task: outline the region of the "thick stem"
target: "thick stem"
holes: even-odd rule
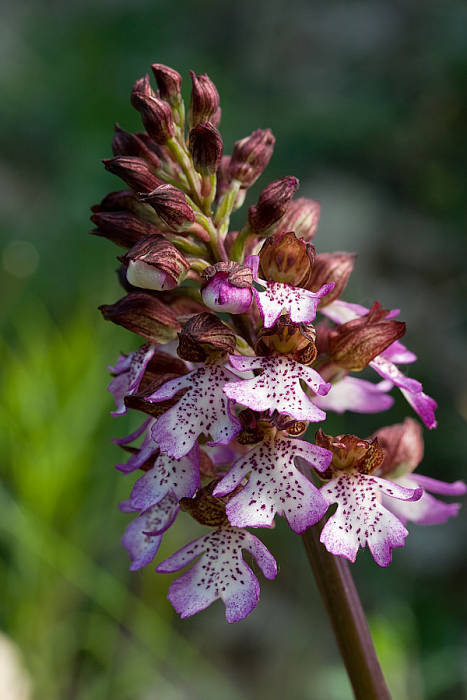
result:
[[[364,612],[347,562],[341,557],[334,556],[328,553],[320,541],[321,525],[315,525],[302,535],[308,557],[333,627],[336,638],[357,700],[390,700],[391,696],[386,685],[373,644]]]

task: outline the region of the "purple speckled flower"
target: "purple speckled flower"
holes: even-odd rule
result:
[[[173,397],[182,390],[187,390],[178,402],[158,419],[152,429],[152,438],[158,443],[161,450],[176,458],[180,458],[190,451],[201,433],[212,436],[211,444],[228,444],[239,432],[241,428],[239,421],[231,412],[229,400],[223,390],[225,383],[236,377],[219,362],[204,365],[182,377],[168,381],[145,399],[150,402],[159,402]]]
[[[230,499],[226,507],[226,513],[231,525],[238,527],[271,527],[276,513],[286,518],[292,530],[300,534],[321,519],[327,509],[327,504],[320,492],[295,466],[295,458],[301,457],[320,471],[325,471],[331,461],[332,453],[321,447],[307,442],[278,435],[271,435],[238,459],[228,473],[215,488],[214,495],[224,496],[235,490],[248,475],[248,481],[239,492]]]
[[[436,400],[423,393],[421,382],[408,377],[399,370],[395,363],[406,364],[416,361],[416,355],[410,351],[400,342],[396,341],[392,344],[382,353],[369,362],[370,366],[381,376],[399,388],[408,402],[429,429],[435,428],[437,424],[434,413],[437,407]],[[345,323],[368,313],[368,308],[356,304],[352,304],[341,300],[337,300],[322,309],[322,313],[338,324]],[[388,319],[398,315],[399,310],[393,310],[385,317]]]
[[[160,546],[162,535],[172,524],[179,510],[178,500],[173,493],[169,493],[161,500],[143,513],[128,525],[122,539],[122,544],[128,551],[131,561],[130,570],[134,571],[144,567],[153,560]],[[125,510],[124,504],[120,507]],[[130,508],[127,512],[131,512]]]
[[[136,393],[144,373],[147,365],[153,356],[156,348],[154,344],[145,343],[138,350],[127,355],[120,355],[115,366],[109,366],[108,368],[115,376],[108,386],[108,391],[113,395],[116,405],[116,409],[110,413],[115,416],[126,414],[128,410],[124,402],[124,397]]]
[[[200,559],[184,574],[172,582],[169,591],[168,598],[182,618],[189,617],[206,608],[219,598],[224,602],[226,610],[226,618],[229,623],[237,622],[246,617],[255,607],[258,601],[260,591],[258,582],[250,568],[243,559],[241,550],[247,550],[256,560],[265,577],[272,580],[277,574],[276,562],[265,546],[248,531],[226,526],[213,531],[188,544],[157,566],[156,571],[163,573],[172,573],[191,563],[200,555]]]
[[[261,369],[262,373],[258,376],[241,381],[229,382],[224,386],[224,391],[228,397],[256,411],[277,411],[288,415],[297,420],[317,422],[325,419],[325,413],[313,403],[300,386],[300,381],[304,381],[316,394],[324,395],[330,390],[330,384],[325,382],[316,370],[297,362],[286,356],[279,355],[268,357],[245,357],[237,355],[230,355],[229,359],[233,367],[240,372],[256,369]]]
[[[253,293],[251,287],[246,287],[242,288],[234,285],[229,282],[227,272],[217,272],[202,290],[202,298],[206,306],[215,311],[228,313],[239,314],[247,312],[251,304]]]
[[[391,562],[393,548],[403,546],[408,532],[401,522],[381,504],[382,494],[391,499],[399,499],[405,501],[416,501],[422,497],[422,488],[408,488],[375,476],[351,471],[340,474],[321,488],[321,493],[329,505],[337,503],[337,510],[328,520],[321,533],[321,541],[330,553],[342,556],[354,562],[359,548],[367,544],[376,563],[384,568]]]
[[[334,283],[323,285],[318,291],[314,292],[287,284],[271,281],[259,281],[265,286],[265,290],[260,292],[254,289],[256,302],[262,317],[265,329],[272,327],[283,311],[288,312],[293,323],[311,323],[316,317],[317,308],[320,300],[334,288]]]

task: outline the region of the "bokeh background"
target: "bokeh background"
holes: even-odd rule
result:
[[[301,178],[301,194],[321,201],[323,215],[315,242],[319,251],[356,250],[360,257],[345,298],[369,304],[377,299],[389,308],[400,307],[408,326],[407,345],[421,356],[418,365],[407,368],[439,402],[439,430],[426,433],[425,474],[448,480],[466,478],[465,443],[467,404],[463,302],[465,298],[466,148],[466,4],[460,1],[378,0],[310,2],[306,0],[198,0],[81,0],[17,3],[3,3],[0,34],[2,243],[0,254],[1,390],[0,583],[0,696],[2,700],[186,700],[294,699],[345,700],[352,695],[300,541],[281,523],[264,537],[281,565],[276,582],[263,582],[260,605],[244,623],[227,626],[220,602],[191,620],[180,622],[165,597],[169,578],[147,570],[132,575],[119,540],[128,519],[116,506],[129,493],[130,480],[112,469],[120,454],[110,438],[128,433],[139,417],[112,419],[106,365],[134,346],[128,333],[103,321],[95,307],[118,299],[115,249],[108,241],[89,236],[89,206],[120,184],[98,162],[109,155],[114,121],[131,130],[138,128],[138,116],[128,102],[132,83],[156,61],[171,64],[186,75],[189,68],[210,74],[221,93],[225,149],[257,127],[271,127],[277,138],[275,154],[261,185],[290,173]],[[395,700],[456,700],[467,697],[465,559],[467,520],[463,512],[456,521],[434,528],[413,527],[405,549],[396,551],[390,569],[381,571],[364,551],[353,568],[381,660]],[[411,413],[400,398],[386,415],[332,417],[328,432],[356,432],[364,436]],[[164,539],[162,557],[189,539],[191,523],[181,517]],[[259,182],[247,202],[254,202]]]

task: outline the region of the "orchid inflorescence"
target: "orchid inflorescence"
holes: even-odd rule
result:
[[[458,505],[442,503],[430,494],[460,495],[467,489],[461,481],[449,484],[413,473],[424,454],[420,423],[408,417],[403,424],[384,427],[366,440],[350,434],[334,437],[318,429],[314,443],[300,438],[310,423],[323,423],[327,411],[372,413],[387,410],[394,401],[388,392],[396,385],[427,428],[435,428],[435,401],[423,392],[421,384],[398,368],[417,359],[400,341],[406,325],[395,319],[399,311],[383,309],[376,301],[370,309],[340,299],[354,265],[355,255],[344,252],[316,254],[313,244],[319,218],[318,202],[294,197],[299,184],[295,177],[284,177],[268,185],[248,211],[248,220],[240,231],[229,230],[230,215],[242,206],[246,193],[264,171],[272,155],[274,138],[270,130],[259,129],[235,144],[231,156],[223,156],[218,90],[208,76],[191,73],[192,91],[186,119],[180,76],[174,69],[156,63],[152,67],[159,90],[154,91],[147,75],[134,84],[130,101],[139,112],[146,131],[134,134],[116,126],[112,146],[115,157],[103,161],[107,170],[123,179],[129,188],[108,194],[93,210],[94,232],[125,248],[119,273],[126,295],[116,303],[100,307],[104,317],[140,336],[146,342],[138,349],[117,359],[109,389],[116,402],[115,416],[136,408],[147,416],[138,431],[115,441],[131,456],[116,468],[125,473],[142,472],[121,509],[136,516],[122,537],[134,571],[152,562],[164,535],[182,509],[210,530],[156,566],[164,574],[193,565],[170,585],[169,599],[183,618],[194,614],[220,598],[225,604],[227,621],[236,622],[253,611],[259,596],[259,583],[241,553],[248,550],[267,579],[275,578],[277,567],[271,552],[246,528],[273,527],[275,515],[284,516],[293,532],[302,533],[323,519],[321,541],[329,552],[354,562],[359,548],[368,546],[377,565],[389,565],[393,548],[405,544],[407,520],[423,524],[441,523],[457,513]],[[369,366],[381,377],[377,384],[354,375]],[[326,514],[332,503],[338,506],[326,521]]]

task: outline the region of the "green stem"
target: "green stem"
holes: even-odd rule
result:
[[[249,236],[252,232],[250,228],[248,222],[240,231],[237,235],[232,247],[231,254],[231,259],[238,262],[243,262],[244,258],[245,246],[247,240]]]
[[[386,685],[374,647],[364,612],[347,562],[341,557],[334,556],[328,553],[320,541],[320,534],[322,527],[318,524],[309,529],[302,535],[307,555],[332,624],[337,641],[352,685],[356,700],[390,700],[391,696]]]
[[[224,237],[228,229],[230,220],[230,216],[234,208],[236,196],[241,186],[240,182],[236,180],[233,180],[230,186],[230,188],[222,197],[217,208],[214,220],[218,228],[220,235]]]
[[[175,138],[169,138],[166,144],[176,161],[182,169],[186,177],[192,191],[192,195],[199,205],[201,205],[200,184],[199,177],[193,168],[192,163],[188,154],[178,142]]]
[[[211,218],[197,211],[195,211],[196,222],[199,224],[208,232],[210,240],[210,244],[217,261],[228,261],[228,257],[226,253],[225,248],[216,228],[213,223]]]

